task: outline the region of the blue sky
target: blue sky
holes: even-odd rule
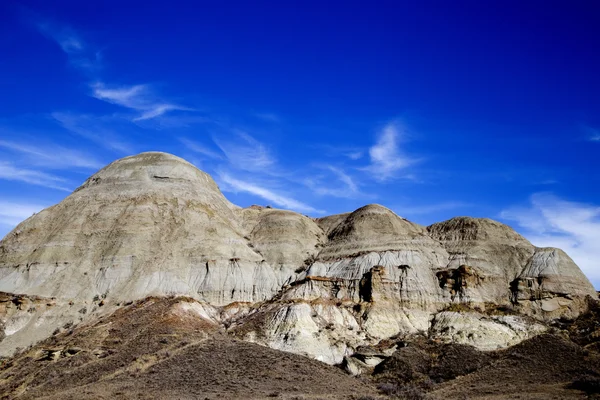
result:
[[[35,211],[60,201],[100,167],[120,157],[151,150],[167,151],[185,158],[213,176],[227,197],[240,206],[260,204],[292,209],[313,216],[351,211],[367,203],[381,203],[414,222],[428,224],[459,215],[494,218],[510,225],[538,245],[564,248],[600,287],[600,19],[600,3],[592,1],[533,1],[315,2],[229,1],[167,2],[103,1],[93,6],[81,1],[5,1],[0,4],[0,237]]]

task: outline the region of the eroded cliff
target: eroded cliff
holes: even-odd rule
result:
[[[113,162],[90,178],[64,201],[25,220],[0,242],[0,291],[9,293],[1,310],[3,336],[0,353],[7,355],[74,324],[91,321],[147,296],[189,296],[216,326],[241,339],[308,356],[332,364],[345,363],[355,374],[370,366],[355,355],[361,346],[375,346],[397,335],[425,334],[440,340],[474,345],[485,350],[508,346],[544,331],[544,322],[559,317],[573,318],[585,309],[587,296],[597,297],[594,288],[572,260],[562,250],[537,248],[509,227],[493,220],[461,217],[422,228],[379,205],[368,205],[350,213],[315,219],[289,211],[255,206],[243,209],[232,204],[222,195],[212,178],[184,160],[166,153],[144,153]],[[39,305],[23,306],[25,300]]]

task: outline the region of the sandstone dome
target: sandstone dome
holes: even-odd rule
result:
[[[534,309],[538,312],[553,313],[559,314],[565,305],[575,308],[580,307],[576,300],[590,296],[595,297],[596,293],[593,287],[580,269],[566,253],[560,249],[552,248],[537,248],[520,274],[511,284],[514,300]]]
[[[314,220],[306,216],[291,211],[268,208],[255,208],[241,210],[244,222],[249,232],[247,237],[255,250],[262,255],[266,261],[272,265],[295,265],[299,267],[315,256],[324,239],[323,233]]]
[[[60,203],[41,212],[22,223],[2,241],[0,256],[0,290],[44,296],[82,299],[103,296],[125,299],[140,298],[150,294],[184,293],[210,297],[218,294],[219,289],[209,284],[203,277],[211,263],[226,263],[223,268],[227,268],[230,259],[237,258],[254,264],[263,258],[248,247],[234,213],[235,206],[226,200],[211,177],[184,160],[168,154],[152,152],[125,158],[112,163],[88,179],[82,186]]]
[[[367,235],[381,238],[390,236],[393,237],[414,237],[423,234],[423,229],[407,220],[400,217],[389,209],[378,204],[370,204],[356,210],[348,215],[340,224],[335,227],[329,235],[330,240],[334,241],[339,240],[353,240],[363,238]]]
[[[496,242],[505,241],[530,245],[528,241],[508,226],[499,222],[486,218],[456,217],[446,221],[433,224],[427,228],[430,236],[436,240],[445,241],[451,241],[458,240],[463,241],[488,240]]]
[[[209,191],[220,193],[216,184],[212,178],[182,158],[164,152],[147,152],[127,157],[117,160],[103,168],[87,180],[78,190],[100,185],[115,185],[150,184],[154,182],[177,182],[193,186],[197,188],[202,187]]]
[[[326,247],[320,252],[320,258],[342,257],[361,252],[388,250],[395,250],[406,248],[409,242],[416,241],[433,242],[427,235],[424,228],[400,217],[386,207],[376,204],[371,204],[360,208],[349,214],[345,215],[337,225],[330,230]]]
[[[331,232],[334,229],[352,213],[347,212],[346,213],[336,214],[328,216],[317,218],[315,221],[322,230],[328,236]]]

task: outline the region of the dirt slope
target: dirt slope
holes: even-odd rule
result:
[[[372,377],[382,391],[396,398],[403,398],[402,393],[410,393],[409,399],[504,399],[508,398],[533,399],[557,399],[600,398],[600,355],[598,351],[600,339],[600,302],[591,300],[587,312],[574,321],[563,320],[554,322],[549,334],[540,335],[506,349],[484,352],[470,346],[455,344],[444,344],[422,337],[407,341],[400,340],[398,350],[390,357],[375,368]]]
[[[184,298],[151,298],[130,305],[91,324],[83,324],[63,333],[58,334],[5,362],[0,373],[0,391],[2,398],[37,399],[98,399],[131,398],[158,399],[236,398],[243,399],[276,397],[287,398],[348,398],[352,395],[373,395],[375,391],[372,386],[346,375],[342,370],[304,357],[279,351],[229,338],[195,309],[193,300]]]
[[[360,378],[351,377],[341,369],[304,357],[233,339],[214,319],[210,309],[188,297],[164,298],[147,299],[129,304],[109,315],[72,327],[67,326],[59,333],[10,359],[5,359],[0,369],[0,397],[4,399],[216,399],[353,399],[358,400],[391,399],[570,399],[597,398],[600,391],[600,356],[597,351],[600,303],[590,302],[590,311],[574,321],[557,321],[550,334],[540,335],[504,350],[485,352],[467,345],[447,344],[421,336],[416,336],[387,340],[386,347],[397,345],[397,350],[370,373],[366,373]],[[365,355],[378,352],[362,349]]]

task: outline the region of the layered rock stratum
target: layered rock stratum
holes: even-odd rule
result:
[[[547,331],[549,320],[574,318],[586,310],[588,297],[598,297],[592,285],[569,256],[557,248],[537,248],[508,226],[489,219],[458,217],[423,228],[380,205],[368,205],[353,212],[315,219],[294,212],[258,206],[240,208],[227,201],[211,177],[179,157],[155,151],[121,159],[100,170],[64,200],[22,222],[0,242],[0,303],[1,331],[0,354],[6,356],[52,336],[70,333],[74,327],[86,326],[143,299],[185,296],[186,301],[176,302],[178,312],[194,316],[209,332],[218,332],[231,340],[245,341],[339,365],[355,375],[372,369],[396,350],[393,338],[421,335],[443,343],[468,344],[482,350],[505,348]]]

